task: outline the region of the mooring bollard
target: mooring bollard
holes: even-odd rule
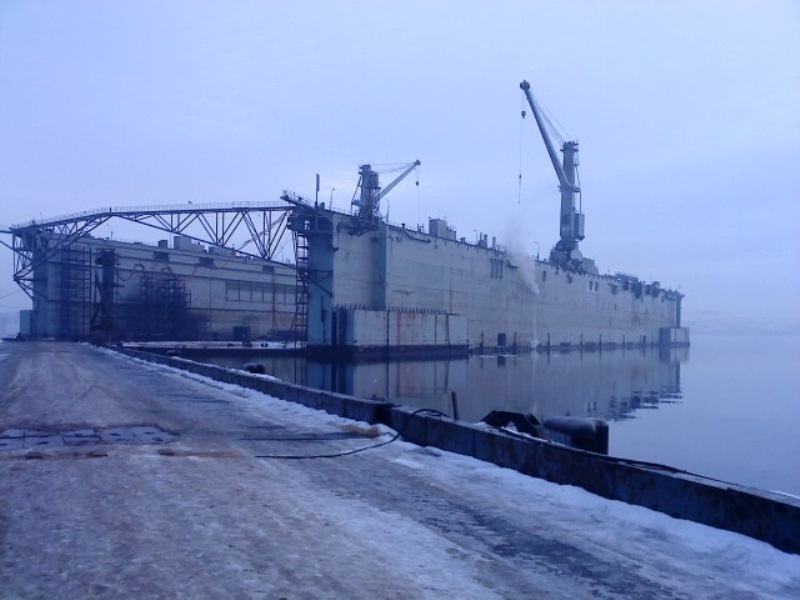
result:
[[[459,415],[456,390],[455,392],[454,390],[450,392],[453,420],[459,420]]]

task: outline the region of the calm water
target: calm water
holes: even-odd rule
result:
[[[254,357],[247,360],[265,363],[269,372],[282,379],[363,397],[385,398],[398,403],[434,408],[453,415],[451,392],[456,393],[458,416],[463,420],[478,421],[494,408],[534,414],[540,418],[562,415],[602,417],[610,422],[610,451],[611,455],[661,463],[718,479],[800,495],[800,361],[800,338],[715,336],[694,335],[691,349],[662,354],[657,351],[626,351],[505,356],[477,356],[455,361],[421,361],[340,365],[307,362],[302,359]],[[242,358],[217,357],[206,360],[224,366],[241,367]]]

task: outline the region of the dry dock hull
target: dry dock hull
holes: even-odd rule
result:
[[[308,282],[307,335],[309,347],[349,349],[354,352],[369,348],[467,347],[475,350],[555,348],[606,348],[630,346],[688,345],[688,331],[680,325],[681,294],[662,288],[658,282],[646,284],[631,276],[594,274],[567,270],[552,263],[516,253],[486,242],[472,244],[455,238],[455,233],[436,219],[435,235],[382,223],[366,230],[354,228],[352,216],[320,208],[297,208],[290,226],[306,240],[309,260],[300,275]]]

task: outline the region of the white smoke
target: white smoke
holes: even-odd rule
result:
[[[531,241],[530,235],[524,231],[524,219],[511,219],[506,229],[505,244],[506,251],[512,263],[518,268],[522,280],[528,289],[535,294],[539,294],[539,288],[537,282],[537,271],[535,258],[536,254],[535,243]]]

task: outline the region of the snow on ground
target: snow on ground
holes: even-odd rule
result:
[[[451,598],[800,598],[800,558],[746,537],[598,497],[577,488],[553,484],[473,459],[397,441],[349,457],[307,460],[261,459],[262,455],[308,455],[364,448],[390,440],[394,432],[384,427],[380,438],[341,435],[354,427],[353,422],[248,389],[86,346],[43,344],[17,347],[0,365],[0,426],[103,427],[150,423],[176,432],[177,440],[165,446],[106,445],[102,457],[89,458],[78,449],[47,450],[38,460],[26,460],[23,453],[6,452],[0,461],[0,597],[97,598]]]
[[[641,557],[641,567],[648,577],[680,590],[682,580],[709,581],[708,595],[714,595],[714,581],[725,581],[744,597],[800,597],[800,556],[784,553],[765,543],[739,534],[672,517],[641,507],[602,498],[576,487],[555,484],[471,458],[431,448],[421,449],[415,445],[399,441],[374,450],[383,459],[480,500],[489,512],[513,512],[546,524],[551,533],[596,553],[621,556],[636,562]],[[312,422],[320,428],[345,425],[351,421],[297,404],[277,399],[247,388],[218,382],[205,377],[160,366],[147,365],[151,368],[195,381],[238,397],[255,414],[280,415],[282,421],[307,428]],[[362,513],[340,514],[336,518],[358,525]],[[415,535],[408,538],[414,548],[405,549],[416,554],[429,549],[419,547]],[[434,565],[434,571],[445,572],[452,564]],[[385,439],[396,432],[381,425]],[[685,591],[690,595],[697,590],[694,583]],[[424,562],[429,566],[434,556],[431,552]],[[370,536],[378,544],[381,536]]]

